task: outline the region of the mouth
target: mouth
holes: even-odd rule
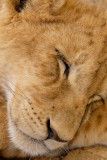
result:
[[[21,133],[22,134],[27,137],[30,141],[32,141],[36,143],[39,142],[39,143],[43,143],[45,146],[49,151],[50,152],[55,150],[60,149],[66,146],[67,146],[68,142],[64,141],[60,139],[58,140],[60,141],[57,141],[53,139],[46,139],[44,140],[36,139],[28,135],[18,128],[17,128]]]
[[[58,142],[54,140],[51,139],[45,140],[36,139],[25,133],[16,126],[12,119],[9,119],[9,130],[11,141],[15,144],[16,148],[17,148],[28,155],[36,157],[38,156],[55,157],[63,155],[67,154],[66,153],[65,151],[67,147],[67,144],[66,144],[62,142]]]

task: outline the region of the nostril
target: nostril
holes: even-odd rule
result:
[[[68,142],[66,141],[65,141],[59,138],[59,137],[56,131],[50,127],[50,119],[47,120],[48,136],[47,139],[51,139],[55,140],[59,142]]]
[[[47,139],[53,139],[54,138],[54,134],[50,126],[50,119],[48,119],[47,124],[48,131],[48,135]]]

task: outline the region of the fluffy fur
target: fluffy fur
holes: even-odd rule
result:
[[[107,18],[106,1],[80,0],[31,0],[24,1],[24,4],[18,0],[1,0],[0,3],[0,80],[1,110],[7,111],[6,120],[7,118],[7,123],[3,125],[3,137],[0,141],[4,143],[1,146],[1,155],[10,157],[41,156],[55,156],[62,155],[65,151],[69,149],[99,144],[107,145],[107,140],[106,112],[107,105],[106,103],[107,93]],[[54,131],[62,142],[47,138],[49,134],[49,127]],[[46,126],[49,121],[50,126]],[[1,117],[3,112],[0,111]]]

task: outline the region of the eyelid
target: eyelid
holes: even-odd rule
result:
[[[66,75],[66,79],[68,77],[70,69],[70,67],[64,60],[63,62],[65,66],[65,72],[64,72]]]
[[[69,61],[67,59],[59,50],[55,48],[55,50],[57,54],[56,56],[59,63],[60,71],[61,71],[61,75],[64,76],[65,75],[67,80],[67,78],[68,78],[70,70],[70,66],[71,66]]]
[[[89,105],[94,102],[103,101],[103,99],[100,95],[96,95],[92,97],[91,97],[88,104]]]
[[[61,59],[57,58],[59,64],[60,72],[60,76],[62,77],[66,76],[66,80],[67,79],[69,75],[70,67],[67,62],[63,59]]]

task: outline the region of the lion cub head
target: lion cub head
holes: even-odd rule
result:
[[[82,122],[83,117],[85,113],[86,107],[92,97],[100,95],[103,99],[107,96],[106,93],[107,87],[106,83],[107,61],[107,47],[106,22],[105,11],[103,3],[101,9],[92,3],[78,0],[29,0],[23,1],[15,0],[14,2],[11,0],[5,0],[0,2],[0,83],[1,87],[4,89],[7,100],[7,104],[9,127],[9,133],[12,141],[18,148],[32,156],[43,155],[57,155],[67,148],[69,141],[73,140]]]

